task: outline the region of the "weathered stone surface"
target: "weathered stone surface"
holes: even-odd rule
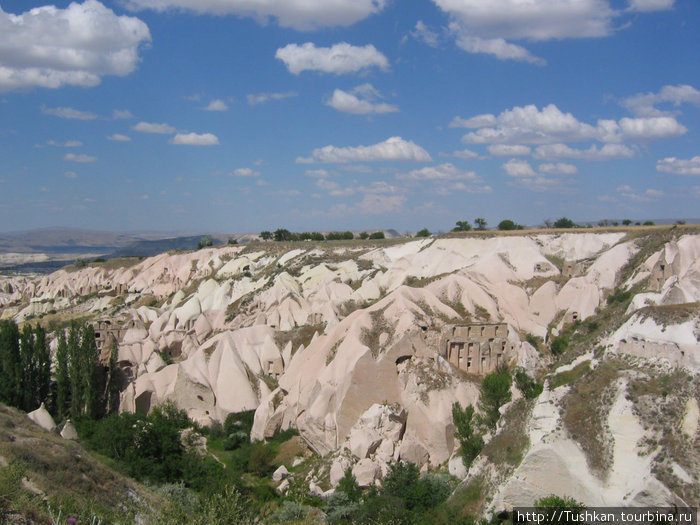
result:
[[[52,432],[56,430],[56,425],[53,419],[45,407],[43,402],[39,408],[27,414],[28,418],[45,430]]]
[[[352,469],[352,473],[356,481],[360,487],[367,487],[373,485],[380,474],[380,468],[376,463],[369,459],[366,458],[359,461]]]

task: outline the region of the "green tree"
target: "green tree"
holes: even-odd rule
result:
[[[550,344],[550,349],[553,355],[559,355],[563,353],[566,349],[568,345],[568,339],[565,335],[561,335],[553,338]]]
[[[431,234],[430,230],[427,228],[423,228],[416,233],[415,237],[429,237]]]
[[[284,241],[288,241],[292,240],[292,234],[289,230],[285,229],[277,229],[274,233],[274,240],[279,242]]]
[[[25,324],[20,337],[20,361],[22,369],[21,382],[21,400],[19,408],[27,412],[39,407],[34,405],[36,399],[37,383],[37,374],[35,350],[35,342],[34,333],[29,323]]]
[[[68,344],[66,340],[65,331],[62,329],[58,331],[58,343],[55,358],[55,373],[56,395],[55,405],[56,413],[59,419],[63,419],[67,417],[70,411],[70,395],[71,389],[69,373],[69,361]]]
[[[643,223],[644,226],[651,226],[655,225],[655,222],[650,220],[648,220]]]
[[[268,231],[263,231],[261,232],[260,233],[260,238],[265,241],[271,240],[273,237],[273,236],[272,232]]]
[[[498,229],[502,231],[509,231],[518,229],[522,229],[517,227],[520,226],[513,221],[509,219],[505,219],[507,220],[502,220],[498,225]]]
[[[572,498],[568,497],[562,498],[556,495],[552,495],[537,500],[534,505],[536,509],[544,514],[544,522],[556,525],[560,525],[572,523],[579,523],[583,520],[579,518],[574,518],[573,514],[585,510],[585,506]],[[569,511],[572,513],[565,513],[561,511]]]
[[[362,490],[355,479],[352,473],[352,470],[349,466],[345,471],[343,478],[339,482],[336,489],[337,492],[345,493],[351,502],[358,502],[362,495]]]
[[[47,402],[49,397],[51,382],[51,365],[50,350],[47,342],[45,330],[37,323],[34,330],[35,344],[36,387],[36,395],[35,404],[37,407],[43,402]]]
[[[632,224],[632,220],[628,219],[626,219],[622,221],[622,223],[623,225],[628,226]]]
[[[554,228],[566,229],[575,228],[576,224],[570,219],[566,217],[562,217],[558,219],[553,224]]]
[[[375,240],[378,239],[385,239],[385,235],[383,231],[377,231],[370,234],[369,239]]]
[[[474,459],[478,456],[484,445],[483,439],[478,431],[475,427],[474,408],[471,404],[463,410],[459,402],[453,404],[452,410],[453,422],[455,426],[455,436],[460,444],[459,452],[464,461],[465,466],[469,468]]]
[[[19,407],[22,398],[21,385],[22,371],[20,353],[20,333],[17,324],[10,320],[2,320],[0,326],[0,400],[12,406]]]
[[[484,377],[480,390],[479,407],[484,416],[484,423],[491,428],[495,428],[497,422],[500,416],[499,410],[501,406],[510,401],[511,397],[510,389],[512,381],[510,373],[507,368],[502,367]]]
[[[95,419],[100,415],[102,403],[103,381],[103,372],[102,368],[99,364],[99,357],[96,345],[94,330],[91,324],[85,324],[82,330],[82,334],[80,350],[82,364],[81,368],[82,372],[82,380],[84,387],[82,405],[85,414],[91,419]]]
[[[481,231],[485,231],[487,228],[487,222],[485,218],[480,217],[475,219],[476,230]]]
[[[213,241],[211,237],[207,235],[201,238],[198,244],[198,249],[202,249],[206,247],[210,247],[213,245]]]
[[[527,374],[526,370],[521,367],[517,367],[515,370],[515,379],[517,387],[526,399],[533,399],[539,396],[543,390],[543,385],[537,382]]]
[[[459,232],[470,231],[471,229],[471,224],[467,221],[457,221],[455,227],[451,230],[454,232]]]
[[[369,234],[368,233],[363,231],[363,232],[360,233],[359,236],[360,239],[365,240],[369,238]]]
[[[70,384],[71,416],[76,417],[83,413],[84,387],[83,376],[83,361],[81,357],[80,328],[76,321],[72,321],[70,327],[67,343],[68,347],[68,365]]]
[[[120,370],[118,366],[118,348],[116,342],[112,346],[108,370],[107,385],[105,390],[107,401],[107,414],[118,413],[120,400]]]

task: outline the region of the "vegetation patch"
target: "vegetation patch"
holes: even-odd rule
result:
[[[274,335],[275,343],[280,349],[284,349],[290,341],[292,344],[292,353],[296,352],[303,343],[305,349],[311,342],[316,333],[323,334],[327,323],[323,322],[323,323],[313,325],[309,324],[298,326],[286,331],[276,331]]]
[[[504,421],[500,432],[494,436],[484,448],[483,452],[494,465],[506,466],[506,470],[510,472],[520,465],[529,446],[529,440],[527,434],[527,424],[534,404],[522,398],[513,403],[503,417]]]
[[[570,391],[563,400],[564,413],[563,420],[569,435],[580,444],[586,456],[590,469],[598,474],[601,478],[605,476],[612,464],[612,440],[607,424],[607,418],[616,393],[615,383],[620,374],[621,362],[617,361],[609,361],[586,373],[581,374],[580,378],[572,386]]]

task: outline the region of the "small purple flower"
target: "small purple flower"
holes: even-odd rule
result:
[[[72,525],[76,523],[78,521],[75,518],[71,517],[67,519],[67,523]]]

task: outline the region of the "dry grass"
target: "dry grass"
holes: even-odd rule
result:
[[[680,324],[690,320],[698,319],[700,316],[700,302],[689,303],[670,305],[659,305],[649,306],[642,308],[638,311],[642,319],[651,318],[659,325],[664,326],[675,324]]]
[[[291,340],[292,346],[292,352],[295,353],[299,348],[303,344],[306,349],[312,340],[315,333],[323,334],[325,327],[325,323],[314,325],[302,325],[286,331],[276,331],[274,336],[275,342],[280,349],[284,349]]]
[[[533,403],[525,399],[521,398],[512,405],[504,416],[502,429],[484,448],[482,452],[492,463],[501,467],[510,472],[520,464],[529,445],[529,440],[527,434],[527,425],[533,405]]]
[[[78,444],[48,433],[36,426],[20,411],[0,405],[0,454],[5,460],[23,471],[24,476],[43,493],[43,497],[23,491],[8,505],[36,523],[50,523],[44,497],[51,503],[55,515],[60,508],[64,517],[74,516],[81,522],[89,523],[93,514],[109,521],[133,520],[139,510],[132,500],[140,501],[141,512],[149,506],[159,505],[159,498],[135,482],[115,472],[96,459]]]

